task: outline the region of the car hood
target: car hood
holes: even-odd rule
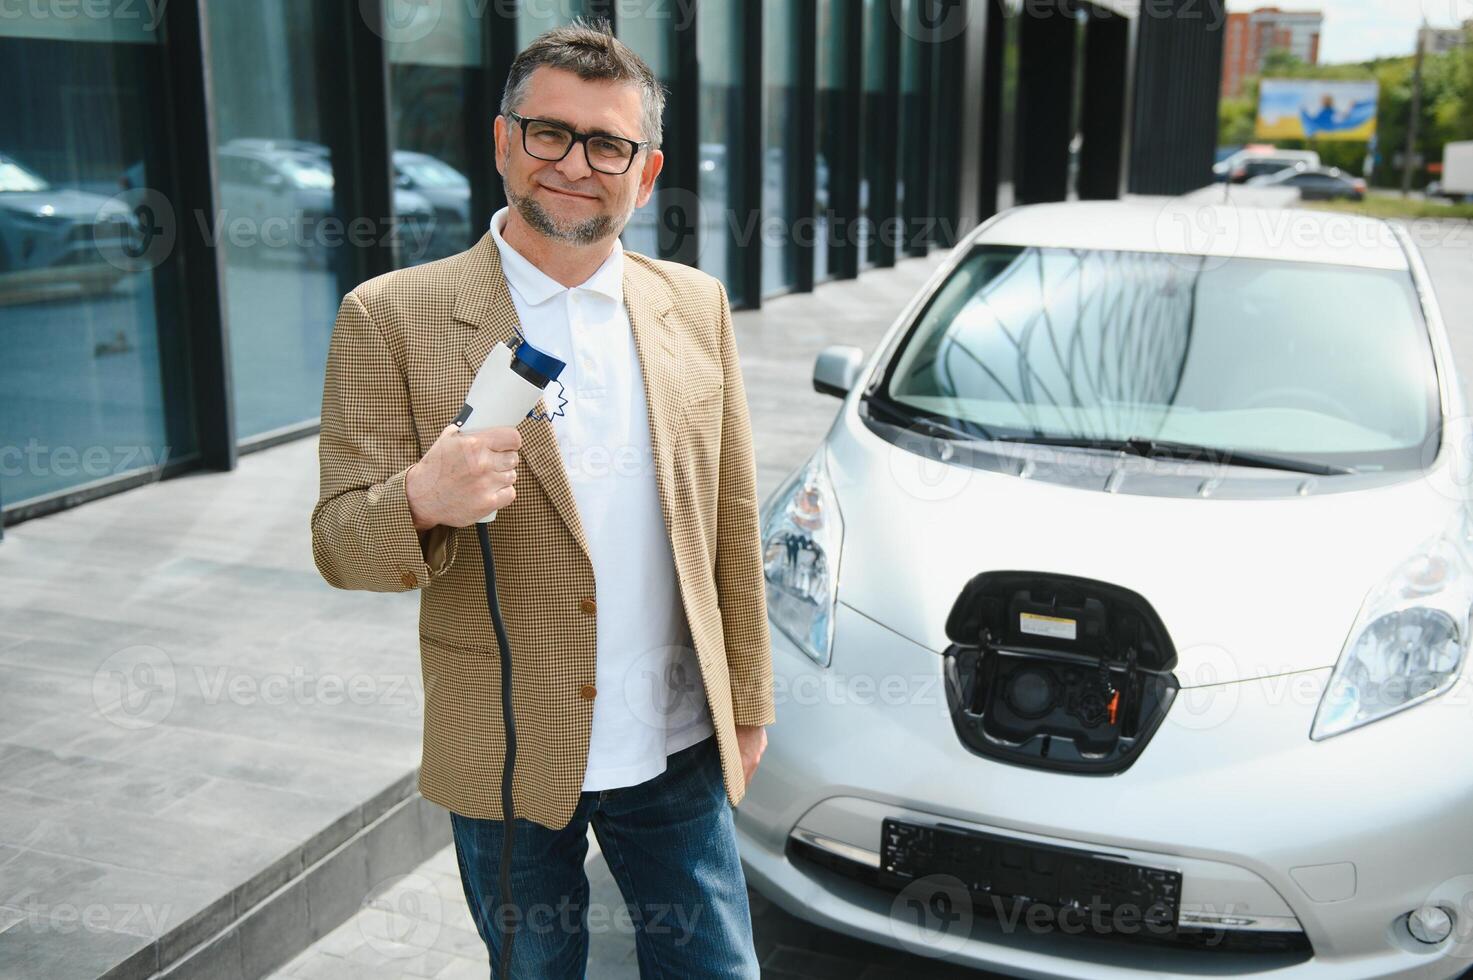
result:
[[[827,465],[845,528],[839,567],[839,601],[912,641],[941,653],[950,643],[943,626],[966,581],[986,570],[1023,570],[1059,573],[1101,580],[1135,591],[1156,608],[1178,652],[1177,677],[1185,687],[1333,666],[1367,594],[1425,541],[1447,528],[1463,502],[1423,477],[1370,489],[1273,499],[1232,499],[1161,497],[1083,489],[984,470],[926,462],[932,471],[924,487],[898,473],[919,458],[875,435],[846,406],[827,441]],[[835,664],[842,658],[842,638],[836,638]]]

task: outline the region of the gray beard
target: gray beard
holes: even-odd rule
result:
[[[572,224],[559,223],[549,212],[533,199],[517,195],[503,179],[504,194],[508,202],[531,228],[548,238],[580,246],[589,245],[620,233],[631,215],[626,215],[616,226],[614,216],[602,215]]]

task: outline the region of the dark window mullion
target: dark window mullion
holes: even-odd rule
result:
[[[815,121],[817,92],[817,0],[793,0],[798,6],[797,14],[798,28],[794,42],[798,45],[797,106],[797,127],[799,143],[789,165],[796,166],[795,199],[792,216],[793,226],[788,233],[796,243],[796,274],[793,289],[800,292],[809,292],[814,288],[817,227],[816,175],[817,155],[817,137]]]
[[[742,76],[743,99],[748,110],[742,114],[741,131],[734,146],[729,147],[729,157],[736,167],[738,192],[733,207],[733,226],[737,229],[735,246],[745,308],[760,309],[762,290],[762,238],[760,228],[762,213],[763,111],[763,4],[758,0],[748,0],[744,6],[745,21],[742,36],[744,66]]]

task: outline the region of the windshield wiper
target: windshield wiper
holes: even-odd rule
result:
[[[889,424],[910,429],[922,429],[927,434],[945,439],[970,442],[989,441],[995,438],[987,429],[975,423],[970,423],[977,431],[972,431],[931,416],[903,410],[887,399],[875,396],[866,396],[862,401],[872,414],[882,415]]]
[[[998,441],[1122,452],[1148,458],[1218,462],[1223,464],[1317,475],[1343,475],[1357,473],[1353,468],[1292,457],[1211,447],[1187,443],[1134,437],[1123,439],[1094,439],[1075,437],[1003,436]]]

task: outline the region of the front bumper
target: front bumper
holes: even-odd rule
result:
[[[1164,975],[1268,975],[1299,978],[1459,977],[1473,965],[1473,758],[1464,748],[1473,732],[1473,712],[1464,698],[1429,704],[1321,743],[1307,737],[1328,669],[1184,691],[1138,761],[1117,776],[1085,776],[1028,769],[979,757],[962,746],[952,726],[942,682],[942,659],[843,605],[838,606],[833,665],[820,669],[773,628],[777,718],[761,768],[737,813],[737,827],[750,884],[788,911],[817,924],[879,943],[1022,977],[1129,978]],[[1183,873],[1182,922],[1247,941],[1207,947],[1012,927],[980,907],[947,929],[916,919],[914,898],[864,882],[864,866],[879,849],[880,821],[887,816],[951,824],[1097,852]],[[1399,921],[1410,910],[1435,901],[1458,912],[1454,936],[1439,946],[1420,945]],[[1265,951],[1237,952],[1257,932]]]

